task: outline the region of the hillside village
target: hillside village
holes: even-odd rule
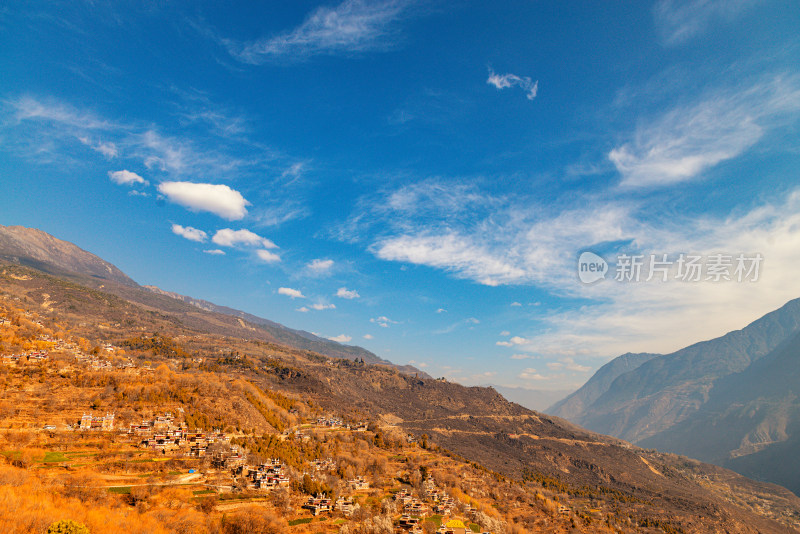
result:
[[[94,471],[99,490],[118,497],[120,506],[129,501],[143,513],[159,488],[188,487],[185,506],[225,518],[246,503],[260,503],[282,527],[271,531],[324,532],[430,532],[462,534],[468,532],[520,532],[485,499],[477,499],[452,487],[449,491],[437,483],[437,471],[426,467],[421,458],[435,459],[439,454],[421,448],[416,436],[403,434],[398,428],[376,426],[364,421],[349,421],[337,414],[313,414],[306,405],[282,411],[296,423],[270,435],[274,457],[264,457],[245,446],[249,442],[264,441],[260,435],[235,429],[189,425],[185,405],[152,410],[153,416],[131,420],[96,400],[70,414],[17,408],[15,417],[3,419],[2,455],[14,465],[42,465],[49,478],[83,471]],[[0,306],[2,350],[2,375],[7,381],[26,377],[53,376],[76,378],[82,375],[128,380],[158,381],[158,376],[180,371],[180,362],[168,359],[161,363],[136,357],[108,340],[87,341],[70,333],[5,299]],[[550,505],[548,524],[570,526],[580,517],[567,508]],[[121,471],[109,466],[119,462],[86,463],[77,459],[111,455],[109,459],[127,457]],[[488,489],[495,476],[470,467],[472,481]],[[115,453],[99,453],[92,445],[98,438],[114,444]],[[35,444],[34,450],[44,450],[42,457],[19,448],[13,442]],[[312,456],[308,451],[331,452],[331,435],[340,454]],[[139,474],[140,466],[169,465],[168,473],[156,469]],[[352,443],[355,448],[346,454],[337,443]],[[538,493],[545,511],[553,501]],[[192,364],[201,365],[211,358],[194,358]],[[147,486],[129,483],[143,478]],[[364,462],[372,457],[373,468]]]
[[[45,532],[59,521],[72,521],[94,532],[197,532],[220,533],[271,532],[323,533],[474,532],[505,534],[528,532],[715,532],[719,525],[747,524],[732,513],[761,513],[780,524],[794,528],[800,521],[790,500],[763,497],[756,512],[742,496],[742,484],[732,490],[727,477],[656,455],[630,455],[624,446],[577,441],[573,432],[548,422],[541,437],[542,416],[510,404],[490,390],[467,389],[452,383],[400,375],[396,369],[289,348],[279,344],[187,329],[167,315],[142,310],[105,294],[48,278],[38,281],[34,271],[14,267],[1,273],[10,291],[0,291],[0,516],[0,532]],[[678,482],[691,492],[695,486],[741,508],[708,507],[711,521],[696,522],[698,495],[668,513],[659,494],[613,478],[621,472],[606,469],[642,470],[651,475]],[[501,425],[487,434],[489,449],[465,456],[448,448],[480,443],[481,426],[463,427],[465,423],[497,420]],[[618,453],[627,464],[598,466],[580,459],[583,450]],[[353,398],[364,389],[378,400],[406,410],[407,420]],[[535,457],[501,448],[527,438],[546,445]],[[443,418],[427,407],[455,405],[456,415]],[[525,458],[522,471],[507,465],[511,458]],[[462,401],[487,415],[464,413]]]

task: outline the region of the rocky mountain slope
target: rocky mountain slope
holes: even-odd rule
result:
[[[641,445],[684,454],[731,468],[759,479],[780,483],[800,492],[800,470],[791,447],[796,442],[800,416],[795,402],[798,392],[798,334],[800,330],[800,300],[793,300],[744,328],[716,339],[696,344],[669,355],[655,356],[608,382],[607,366],[616,366],[618,359],[607,365],[580,390],[552,408],[551,413],[568,417],[571,421],[596,431],[613,435]],[[595,396],[594,400],[581,404],[582,400]]]
[[[114,281],[124,285],[136,286],[135,282],[113,265],[71,243],[56,238],[40,230],[16,226],[0,226],[0,260],[30,266],[52,274],[79,273],[104,281]]]
[[[800,495],[800,460],[796,454],[800,446],[800,333],[793,336],[771,353],[756,361],[743,371],[718,380],[709,393],[709,399],[698,411],[682,422],[640,442],[644,446],[668,450],[731,468],[748,476],[776,482]]]
[[[626,353],[605,364],[579,389],[545,410],[547,412],[570,420],[579,418],[580,414],[585,410],[604,393],[609,390],[614,380],[619,376],[635,369],[658,355],[649,353]]]
[[[341,344],[252,315],[241,311],[159,289],[153,286],[141,286],[113,265],[71,243],[56,238],[42,231],[18,226],[0,226],[0,264],[27,266],[57,277],[60,283],[66,280],[119,297],[172,320],[188,326],[222,334],[227,333],[244,337],[252,337],[277,343],[301,350],[311,350],[328,356],[352,359],[362,359],[366,362],[394,366],[392,362],[387,361],[360,347]],[[403,372],[426,375],[412,366],[396,366]]]

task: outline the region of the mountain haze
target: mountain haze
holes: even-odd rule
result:
[[[573,419],[589,406],[599,397],[608,390],[615,379],[621,375],[637,368],[658,355],[647,353],[626,353],[605,364],[579,389],[545,410],[547,412],[568,419]]]
[[[800,443],[800,413],[796,399],[800,391],[800,299],[795,299],[743,328],[718,338],[696,344],[668,355],[652,356],[641,364],[609,381],[609,366],[620,368],[616,359],[605,366],[580,390],[551,408],[551,412],[595,431],[610,434],[643,446],[683,454],[731,468],[755,478],[780,483],[800,493],[800,465],[796,459],[796,445]],[[581,400],[595,398],[582,405]]]

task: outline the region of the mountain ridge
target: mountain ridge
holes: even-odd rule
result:
[[[639,445],[687,455],[734,469],[758,479],[778,482],[800,493],[800,465],[793,461],[789,444],[800,443],[800,414],[796,400],[799,390],[786,376],[800,377],[796,356],[800,349],[800,299],[794,299],[741,329],[732,331],[721,337],[697,343],[667,355],[654,356],[634,368],[616,376],[592,402],[581,409],[569,410],[568,398],[554,406],[553,413],[597,432],[613,435]],[[757,457],[769,459],[758,463]]]
[[[205,327],[222,333],[228,330],[243,336],[247,332],[263,332],[266,340],[286,345],[299,350],[310,350],[333,357],[352,359],[363,358],[365,362],[392,366],[406,373],[429,377],[426,373],[410,365],[399,365],[384,359],[361,347],[343,344],[316,336],[310,333],[290,328],[273,321],[207,301],[159,289],[154,286],[144,286],[137,283],[112,264],[72,243],[57,238],[39,229],[16,226],[0,226],[0,262],[30,267],[54,276],[65,278],[82,285],[111,293],[121,298],[176,317],[190,325],[204,323]],[[238,324],[215,316],[234,317],[243,322]]]

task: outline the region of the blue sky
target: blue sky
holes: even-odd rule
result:
[[[795,272],[800,261],[800,71],[800,5],[793,1],[709,0],[620,3],[381,1],[234,3],[204,2],[10,2],[0,9],[0,223],[38,227],[115,263],[138,282],[227,305],[347,343],[361,345],[397,363],[414,363],[430,373],[469,384],[498,384],[540,389],[578,388],[601,364],[626,351],[666,352],[740,327],[800,294]],[[763,257],[757,279],[685,282],[676,278],[679,254]],[[618,255],[669,255],[669,280],[614,281]],[[581,284],[576,273],[579,254],[587,249],[609,261],[609,276],[593,284]]]

